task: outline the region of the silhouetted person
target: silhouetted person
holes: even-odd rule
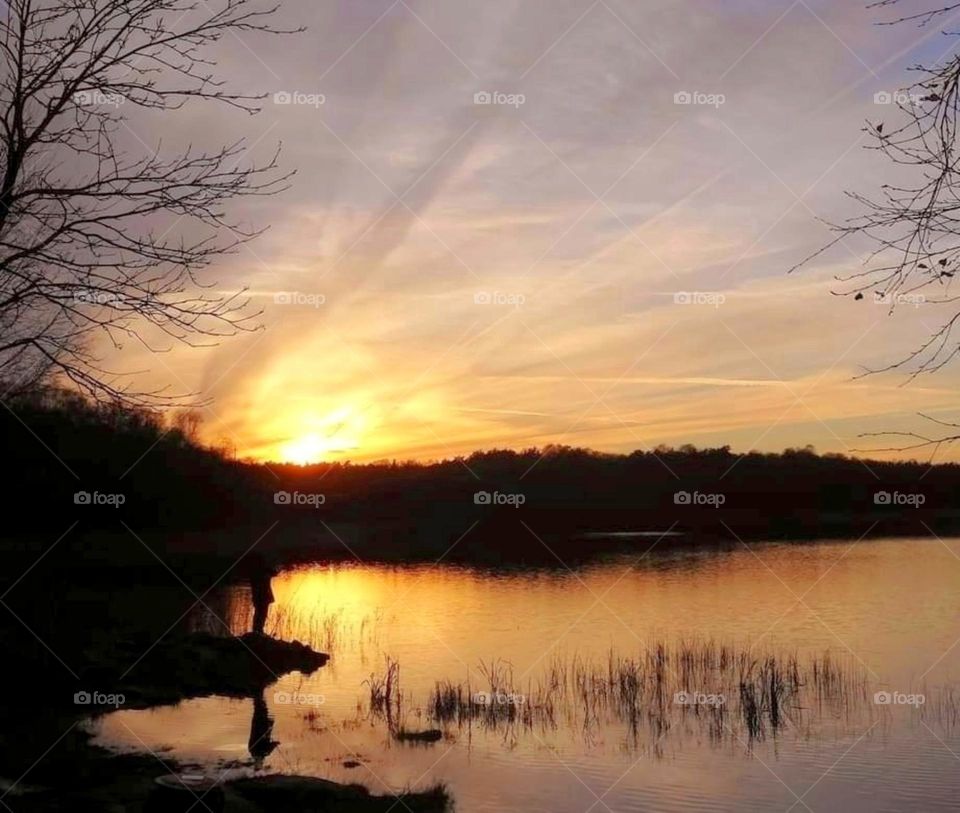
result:
[[[248,559],[248,576],[251,592],[251,598],[254,610],[253,627],[253,632],[263,636],[269,608],[275,599],[271,586],[271,579],[276,573],[260,554],[253,554]]]
[[[254,705],[248,744],[248,750],[254,762],[254,766],[258,770],[262,768],[264,760],[274,751],[279,743],[271,739],[274,722],[269,713],[264,694],[265,689],[261,689],[261,691],[253,696]]]

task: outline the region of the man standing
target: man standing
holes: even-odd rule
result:
[[[253,627],[253,632],[260,635],[264,635],[264,630],[270,606],[275,600],[271,585],[272,576],[276,575],[273,569],[260,554],[252,554],[248,560],[248,575],[251,592],[251,598],[254,610]]]

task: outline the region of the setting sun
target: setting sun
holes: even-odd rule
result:
[[[303,416],[292,422],[301,427],[301,433],[278,448],[278,455],[280,460],[301,465],[310,464],[340,453],[358,449],[361,430],[364,423],[363,416],[350,407],[342,407],[322,417],[312,416]]]
[[[340,442],[336,438],[322,437],[316,434],[310,434],[293,440],[281,448],[281,459],[285,461],[303,465],[318,461],[325,455],[342,449]]]

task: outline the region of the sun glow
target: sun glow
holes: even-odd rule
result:
[[[309,434],[291,441],[281,448],[281,456],[282,460],[302,465],[316,462],[329,453],[342,450],[335,438],[322,437],[316,434]]]
[[[342,408],[321,418],[315,417],[302,418],[296,422],[301,428],[301,433],[279,447],[279,458],[284,461],[304,465],[312,463],[357,449],[360,444],[359,440],[363,423],[362,416],[356,411],[349,408]]]

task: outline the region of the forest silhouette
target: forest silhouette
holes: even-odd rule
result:
[[[292,546],[307,556],[323,553],[317,534],[344,535],[364,549],[358,555],[391,560],[434,559],[470,527],[472,536],[490,543],[510,528],[512,553],[544,550],[537,536],[585,554],[610,549],[602,533],[657,532],[690,533],[700,539],[775,538],[920,532],[926,526],[946,533],[960,521],[960,466],[916,461],[874,461],[834,454],[818,455],[810,448],[738,455],[728,447],[701,449],[688,445],[618,455],[559,445],[519,450],[489,450],[431,463],[390,461],[368,463],[330,462],[304,466],[236,460],[227,449],[207,447],[196,439],[196,419],[168,421],[157,411],[92,401],[74,393],[50,388],[17,397],[3,416],[6,449],[16,475],[6,484],[9,501],[24,508],[8,519],[24,533],[58,528],[65,514],[78,520],[78,533],[128,529],[139,534],[191,532],[192,553],[215,552],[216,543],[201,531],[252,526],[274,521],[299,540]],[[500,561],[496,543],[481,555]],[[470,560],[472,545],[461,546],[456,554]],[[531,530],[516,542],[520,519]],[[329,555],[351,555],[338,544]]]

